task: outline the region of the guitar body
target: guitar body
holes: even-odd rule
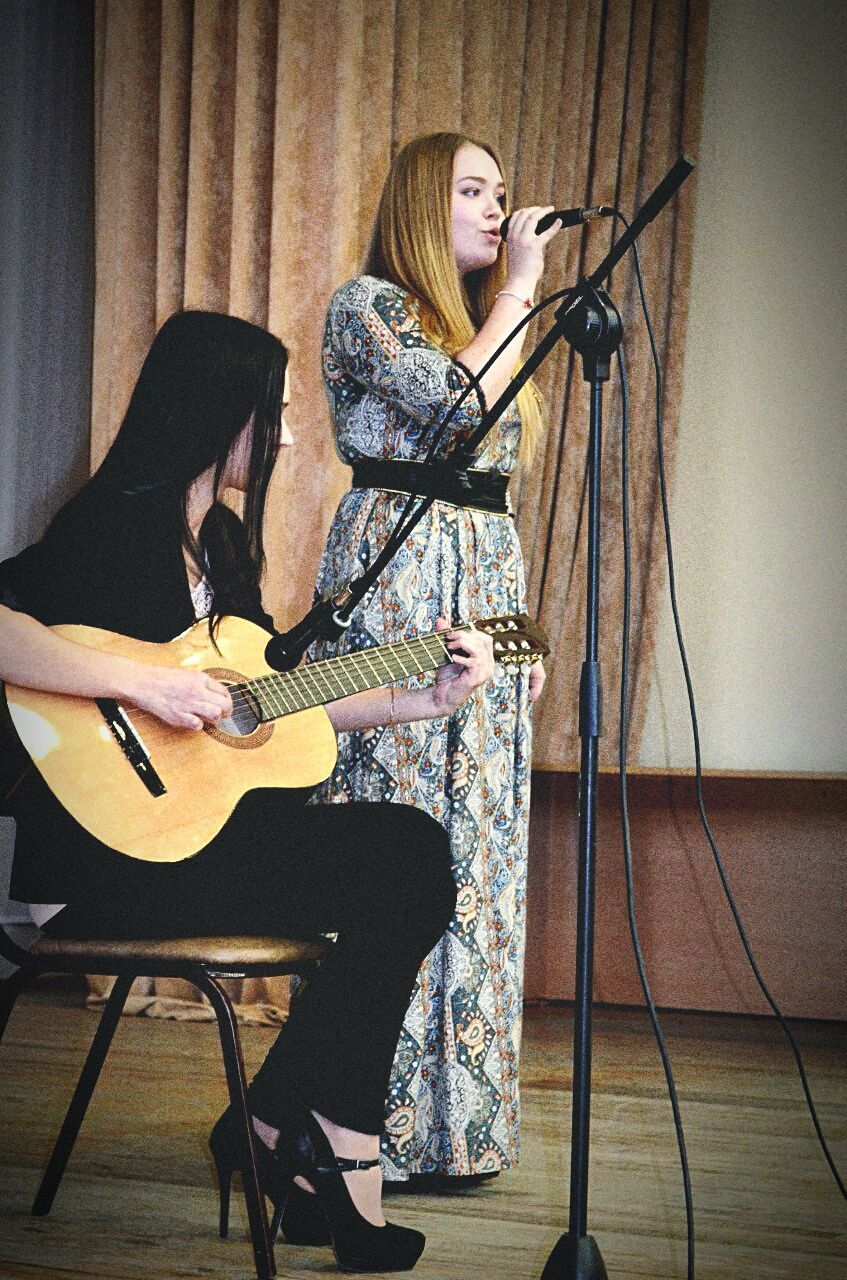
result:
[[[84,646],[149,664],[202,670],[232,688],[233,715],[199,731],[171,728],[153,715],[109,700],[42,692],[6,684],[5,697],[12,723],[23,745],[51,791],[73,818],[106,846],[135,858],[155,862],[176,862],[193,855],[213,840],[247,791],[272,788],[311,789],[330,775],[337,757],[336,737],[323,704],[432,670],[450,660],[439,632],[405,639],[276,674],[263,660],[269,634],[249,621],[229,616],[221,618],[214,646],[205,620],[166,644],[143,642],[87,626],[57,626],[57,633]],[[457,625],[456,630],[475,628],[491,635],[495,658],[505,666],[530,663],[550,651],[542,631],[526,615],[510,615]]]
[[[150,714],[129,707],[122,710],[149,755],[149,764],[165,791],[153,795],[96,700],[31,690],[8,684],[4,692],[16,733],[53,794],[75,819],[104,844],[131,857],[154,862],[177,862],[190,856],[212,841],[245,793],[257,788],[310,788],[329,776],[337,756],[334,731],[323,706],[314,706],[240,733],[233,720],[199,731],[171,728]],[[145,663],[204,670],[226,684],[271,674],[263,656],[269,633],[247,620],[229,616],[222,619],[214,648],[204,621],[167,644],[147,643],[86,626],[58,626],[56,632],[80,644]]]

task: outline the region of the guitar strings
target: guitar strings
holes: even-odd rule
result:
[[[393,665],[382,647],[364,650],[308,665],[295,671],[259,677],[230,687],[233,702],[240,707],[255,699],[262,713],[269,709],[275,715],[295,712],[315,703],[331,701],[418,674],[431,668],[433,661],[450,655],[439,639],[434,646],[435,635],[396,642],[392,646]],[[406,663],[397,660],[400,654],[406,657]]]
[[[278,672],[239,681],[227,686],[233,705],[233,716],[246,708],[254,712],[263,695],[266,703],[290,700],[294,706],[283,705],[279,709],[279,716],[296,712],[318,704],[313,702],[297,705],[297,686],[304,686],[312,693],[320,693],[320,700],[333,701],[346,696],[425,672],[429,666],[418,666],[422,657],[428,663],[437,655],[430,652],[426,643],[438,639],[438,656],[449,656],[449,652],[439,638],[442,633],[436,632],[369,649],[355,651],[301,667],[289,672]],[[361,687],[332,689],[331,683],[334,671],[352,681],[352,676],[363,665],[369,666],[381,678],[378,686],[367,682]],[[383,653],[378,652],[388,648],[393,652],[404,651],[419,669],[392,671]],[[130,720],[155,723],[161,720],[154,713],[134,707]],[[373,656],[379,653],[379,659],[386,668],[386,673],[377,673],[373,666]],[[469,630],[471,624],[461,624],[452,630]],[[256,690],[252,698],[249,690]]]
[[[434,632],[421,636],[407,638],[371,648],[354,651],[300,667],[288,672],[276,672],[235,682],[228,686],[233,706],[232,717],[245,709],[262,714],[269,709],[274,713],[270,718],[274,719],[366,690],[387,685],[431,669],[429,663],[437,656],[449,657],[449,651],[441,639],[443,632]],[[388,657],[404,652],[418,670],[392,671]],[[380,678],[376,686],[367,680],[361,689],[352,681],[363,665]],[[160,719],[149,711],[133,707],[132,721],[156,723]],[[332,687],[332,681],[344,677],[354,686],[349,689]],[[298,687],[307,689],[311,699],[302,705],[298,705]],[[472,630],[473,623],[462,623],[450,629],[454,631]],[[382,674],[374,665],[378,660],[386,669]],[[433,640],[437,642],[438,654],[431,652]],[[311,698],[316,692],[320,695],[317,704]],[[425,659],[426,665],[420,666],[421,659]]]

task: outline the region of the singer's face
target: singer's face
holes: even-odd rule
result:
[[[504,215],[505,185],[498,167],[492,157],[483,149],[472,144],[464,144],[454,157],[452,201],[452,226],[454,251],[459,275],[490,266],[494,263],[502,245],[499,228]]]

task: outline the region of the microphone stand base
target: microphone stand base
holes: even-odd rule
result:
[[[561,1236],[549,1258],[542,1274],[541,1280],[608,1280],[607,1272],[598,1246],[593,1236],[574,1236],[566,1234]]]

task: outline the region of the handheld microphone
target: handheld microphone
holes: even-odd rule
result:
[[[563,227],[575,226],[594,218],[614,216],[615,211],[612,207],[601,205],[594,207],[577,207],[564,210],[554,211],[541,217],[535,229],[535,234],[540,234],[550,228],[556,220],[561,220]],[[500,231],[501,237],[505,240],[507,236],[512,214],[501,222]]]

